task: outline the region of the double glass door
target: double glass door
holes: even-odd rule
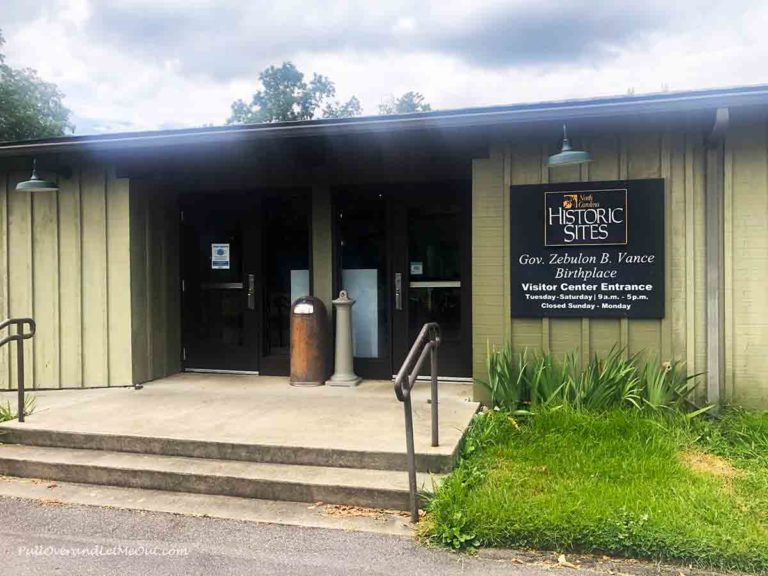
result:
[[[471,377],[470,208],[470,186],[468,182],[451,182],[438,184],[403,186],[386,189],[362,189],[343,191],[336,195],[337,286],[346,289],[357,301],[353,310],[353,331],[356,368],[363,377],[387,378],[397,371],[423,324],[434,321],[440,324],[442,337],[439,359],[440,377]]]

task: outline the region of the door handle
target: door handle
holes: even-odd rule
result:
[[[395,273],[395,310],[403,310],[402,301],[402,273],[397,272],[399,273]]]
[[[248,274],[247,291],[247,308],[251,310],[255,309],[255,274]]]

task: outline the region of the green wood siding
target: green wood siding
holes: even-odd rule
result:
[[[180,216],[176,194],[157,183],[147,180],[132,180],[130,188],[130,204],[131,224],[130,229],[131,309],[133,373],[133,383],[140,383],[172,374],[181,370],[181,325],[179,227]]]
[[[37,334],[30,344],[25,345],[26,386],[33,388],[71,388],[83,386],[127,385],[132,382],[130,335],[129,245],[127,240],[129,222],[127,181],[116,178],[108,167],[92,165],[86,169],[74,168],[72,178],[59,180],[60,191],[30,194],[15,191],[16,183],[28,177],[28,173],[14,172],[0,173],[0,317],[33,316],[37,323]],[[0,388],[15,388],[17,381],[15,351],[12,344],[0,350]]]
[[[765,111],[739,110],[731,113],[731,127],[726,138],[724,202],[724,234],[725,350],[725,390],[727,399],[749,406],[768,407],[768,117]]]
[[[532,348],[548,350],[559,356],[573,351],[583,364],[593,354],[604,354],[616,343],[632,354],[639,352],[659,357],[663,360],[678,359],[686,361],[690,371],[699,372],[705,370],[704,211],[704,152],[702,135],[670,131],[605,134],[585,139],[575,143],[591,152],[594,162],[585,166],[548,170],[545,163],[550,148],[540,143],[516,143],[494,146],[489,158],[475,161],[473,183],[473,337],[475,378],[484,378],[487,344],[499,346],[508,338],[517,350]],[[625,179],[664,178],[666,182],[666,317],[661,320],[591,319],[512,319],[510,310],[509,231],[510,185],[571,181]]]

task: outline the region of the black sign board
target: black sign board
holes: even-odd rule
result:
[[[517,317],[605,317],[660,318],[664,317],[664,181],[660,179],[603,182],[587,182],[511,186],[511,274],[512,316]]]

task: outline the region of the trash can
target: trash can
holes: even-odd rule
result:
[[[319,386],[324,384],[329,372],[330,333],[326,307],[320,299],[309,296],[296,299],[291,308],[290,327],[290,384],[296,386]]]

